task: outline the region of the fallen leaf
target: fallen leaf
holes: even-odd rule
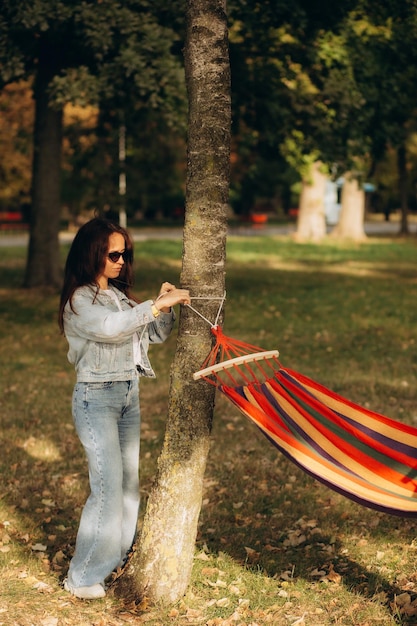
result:
[[[43,499],[41,500],[42,504],[43,504],[48,507],[55,507],[56,505],[56,504],[53,500],[49,499]]]
[[[59,621],[58,618],[54,617],[49,617],[45,618],[40,622],[41,626],[57,626]]]
[[[46,546],[42,544],[38,543],[34,545],[33,544],[31,548],[33,552],[34,551],[43,552],[47,550],[47,546]]]
[[[219,575],[219,569],[214,567],[203,567],[201,571],[202,575],[206,576]]]
[[[277,552],[281,549],[280,548],[270,545],[271,544],[266,544],[264,547],[265,550],[269,552]]]
[[[297,530],[289,532],[287,539],[284,540],[283,545],[287,547],[289,546],[291,547],[295,547],[300,545],[306,541],[306,535]]]
[[[54,563],[59,564],[63,564],[65,561],[66,563],[66,557],[63,551],[58,551],[54,556],[52,560]]]
[[[248,560],[252,562],[258,559],[260,555],[260,553],[253,549],[249,547],[245,547],[245,549],[247,556]]]
[[[187,619],[195,619],[201,617],[202,613],[202,611],[201,610],[188,608],[186,614]]]
[[[395,598],[395,603],[400,607],[404,606],[411,603],[411,598],[410,594],[406,593],[401,593],[403,594],[396,595]]]
[[[54,590],[52,586],[44,582],[40,581],[37,581],[33,586],[33,588],[41,592],[42,593],[52,593]]]
[[[324,570],[320,570],[316,568],[315,569],[311,571],[310,575],[313,577],[318,577],[320,578],[326,575],[326,573]]]
[[[340,584],[340,583],[342,579],[341,575],[337,573],[334,569],[334,568],[333,564],[330,564],[329,571],[329,572],[324,578],[335,584]]]
[[[397,612],[408,617],[415,617],[417,614],[417,602],[415,599],[412,603],[410,594],[406,593],[402,593],[397,596],[395,596],[394,600],[390,605],[393,612]]]
[[[403,610],[404,614],[409,617],[417,615],[417,606],[413,603],[409,605],[406,605]]]
[[[209,556],[203,551],[199,553],[195,556],[195,559],[206,561],[207,561],[211,560]]]

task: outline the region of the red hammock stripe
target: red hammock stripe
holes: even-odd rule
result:
[[[297,422],[298,428],[303,428],[304,432],[322,451],[349,470],[384,488],[392,488],[392,482],[400,484],[403,477],[403,474],[382,463],[379,459],[374,458],[374,450],[370,447],[360,449],[358,445],[354,446],[347,440],[336,434],[319,421],[314,419],[305,409],[300,410],[299,405],[287,400],[285,390],[281,390],[281,406],[293,417],[298,409]],[[317,404],[313,402],[310,409],[317,411]],[[326,414],[326,407],[323,407],[323,414]],[[332,416],[327,412],[328,417]]]
[[[300,402],[306,403],[311,400],[306,409],[302,410],[302,415],[306,421],[305,431],[316,436],[316,441],[320,441],[323,435],[324,446],[335,443],[337,450],[337,456],[344,455],[344,464],[348,466],[356,462],[362,464],[366,470],[370,469],[380,476],[396,481],[400,481],[403,475],[404,467],[411,462],[415,464],[415,460],[386,446],[385,455],[381,454],[381,445],[369,436],[362,436],[362,432],[356,437],[351,435],[349,422],[342,424],[340,417],[324,405],[320,405],[315,398],[311,397],[306,399],[305,395],[298,396],[298,401],[288,396],[283,387],[278,388],[277,381],[273,380],[264,384],[274,389],[278,403],[280,399],[279,393],[292,404],[295,410],[300,407]],[[386,458],[391,458],[392,462],[388,467],[386,463]],[[400,471],[395,470],[398,465]],[[342,430],[343,425],[348,427]],[[335,427],[337,423],[337,431]]]
[[[220,387],[221,391],[250,419],[255,423],[277,448],[304,471],[330,488],[363,505],[393,514],[408,516],[417,515],[417,501],[410,498],[398,496],[394,491],[387,490],[371,485],[361,477],[353,474],[324,457],[320,457],[312,448],[302,441],[293,437],[286,429],[281,427],[278,420],[269,418],[265,413],[240,395],[234,388]]]
[[[332,392],[328,395],[324,394],[321,385],[320,395],[314,392],[315,387],[311,387],[306,384],[303,389],[289,377],[286,375],[286,386],[297,394],[307,393],[321,399],[318,403],[318,410],[324,406],[333,410],[325,412],[340,427],[353,436],[355,440],[363,441],[374,449],[388,456],[394,456],[403,463],[409,463],[415,461],[416,448],[404,443],[404,434],[392,426],[386,429],[378,418],[385,420],[389,419],[368,410],[368,419],[364,421],[363,416],[366,412],[360,414],[360,407],[347,401],[345,415],[340,414],[344,406],[343,399]],[[285,373],[294,376],[300,376],[290,370],[286,369]],[[355,406],[354,419],[349,407]],[[390,420],[393,425],[397,424],[401,427],[406,425]],[[407,434],[407,439],[412,440],[412,435]],[[282,377],[283,369],[276,376]],[[337,402],[331,401],[335,397],[339,398]],[[305,377],[300,377],[305,381]],[[362,415],[362,419],[358,418]]]
[[[387,476],[386,468],[373,463],[373,458],[367,458],[354,450],[343,441],[338,441],[337,438],[322,436],[322,428],[317,428],[306,419],[302,411],[295,414],[296,408],[286,401],[284,394],[281,400],[283,409],[296,418],[298,427],[303,428],[304,434],[309,440],[314,442],[320,453],[331,459],[336,463],[357,476],[361,476],[378,487],[389,490],[392,484],[392,480],[398,480],[402,476],[388,471],[389,476]],[[382,474],[377,474],[379,469]],[[244,390],[246,395],[248,390]]]
[[[261,362],[246,362],[216,373],[204,379],[215,385],[250,419],[254,422],[275,446],[307,473],[334,490],[363,505],[396,515],[417,517],[417,429],[355,404],[300,373],[281,367],[277,359]],[[262,352],[262,348],[226,337],[218,327],[212,329],[217,342],[204,364],[203,369],[219,361],[257,352]]]
[[[345,413],[349,409],[349,414],[351,418],[361,422],[365,414],[369,420],[375,420],[378,424],[378,431],[382,432],[394,439],[396,438],[401,442],[401,433],[407,434],[411,445],[417,446],[417,430],[416,428],[397,421],[383,415],[360,406],[339,395],[300,373],[285,368],[287,373],[291,375],[313,394],[328,406],[337,411],[341,406]]]

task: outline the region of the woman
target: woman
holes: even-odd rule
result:
[[[132,282],[133,243],[126,230],[107,220],[95,218],[81,227],[73,241],[67,259],[59,312],[59,324],[69,343],[68,359],[75,367],[77,378],[73,393],[72,410],[76,429],[87,456],[91,491],[82,513],[74,553],[64,587],[78,598],[91,599],[105,597],[105,580],[117,567],[122,567],[135,539],[139,507],[139,443],[140,415],[138,391],[139,376],[155,377],[147,355],[149,343],[163,342],[171,332],[175,318],[172,306],[190,303],[189,292],[166,282],[162,284],[158,298],[137,304],[128,292]]]

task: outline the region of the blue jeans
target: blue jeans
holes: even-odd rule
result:
[[[140,417],[138,379],[122,382],[88,383],[76,383],[73,395],[73,415],[76,429],[87,456],[91,491],[82,512],[76,543],[75,552],[68,571],[68,584],[72,587],[89,586],[98,583],[104,583],[105,578],[116,568],[122,565],[135,540],[139,508],[139,471]]]

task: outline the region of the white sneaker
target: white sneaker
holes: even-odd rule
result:
[[[97,599],[105,597],[106,593],[104,587],[99,583],[89,586],[85,586],[76,588],[69,585],[67,579],[65,579],[64,584],[64,589],[76,597],[82,599]]]

